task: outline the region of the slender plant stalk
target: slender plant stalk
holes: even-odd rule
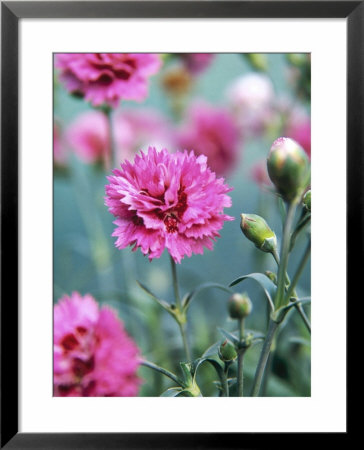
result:
[[[281,245],[280,261],[277,278],[277,292],[275,302],[275,308],[277,309],[282,306],[284,302],[285,284],[286,271],[288,260],[289,251],[291,235],[291,230],[292,226],[297,205],[297,200],[294,200],[289,203],[288,208],[286,219],[284,225],[282,247]]]
[[[311,216],[312,215],[308,214],[299,222],[296,228],[292,234],[291,239],[290,245],[290,249],[291,251],[294,246],[295,242],[298,235],[306,226],[309,222],[310,224]]]
[[[283,238],[281,248],[280,259],[277,254],[273,254],[278,263],[277,287],[277,291],[275,299],[275,310],[277,310],[284,304],[285,298],[285,289],[287,274],[287,268],[291,237],[291,230],[296,210],[298,199],[289,202],[283,229]],[[275,333],[278,327],[278,323],[270,319],[269,325],[267,333],[260,356],[254,379],[252,391],[252,396],[258,396],[259,394],[262,381],[266,365],[270,352]]]
[[[146,360],[142,360],[141,362],[141,366],[142,365],[149,368],[154,370],[168,377],[178,384],[178,385],[183,387],[180,380],[172,373],[165,369],[151,362]]]
[[[299,313],[309,332],[310,334],[311,332],[311,325],[309,320],[301,304],[297,303],[299,304],[295,304],[295,307],[298,312]],[[293,296],[293,297],[297,298],[297,293],[295,289],[295,286],[297,283],[299,276],[298,277],[294,286],[292,290],[291,289],[292,284],[288,275],[286,271],[285,277],[286,281],[286,282],[289,286],[289,290],[287,295],[288,301],[285,303],[288,303],[290,298]],[[280,262],[278,253],[275,251],[273,251],[272,254],[276,262],[278,267],[279,267]]]
[[[270,322],[267,333],[259,360],[254,380],[253,385],[251,396],[255,397],[259,395],[261,385],[266,365],[270,352],[271,347],[275,333],[279,325],[271,319]]]
[[[295,288],[300,277],[307,262],[310,255],[311,249],[311,239],[309,239],[308,242],[305,252],[300,263],[291,283],[290,284],[288,291],[286,295],[286,300],[290,301],[288,300],[291,298],[292,294],[295,290]]]
[[[109,136],[109,152],[104,157],[104,166],[107,171],[111,170],[111,163],[114,167],[115,166],[117,165],[116,156],[114,134],[113,122],[112,117],[112,110],[113,109],[109,108],[105,110],[104,111],[104,112],[106,116],[108,124]]]
[[[182,305],[179,291],[176,264],[172,257],[170,255],[171,268],[172,274],[173,286],[177,310],[182,314]],[[191,355],[188,342],[186,331],[186,323],[182,322],[176,318],[177,323],[178,323],[186,355],[188,361],[191,361]]]
[[[174,293],[176,303],[176,307],[180,310],[181,310],[181,300],[179,290],[177,273],[176,266],[176,264],[172,257],[170,256],[171,269],[172,273],[172,277]]]
[[[243,361],[245,350],[246,349],[239,349],[238,356],[238,372],[237,376],[238,390],[238,396],[241,397],[243,396]],[[239,319],[239,339],[240,343],[242,342],[244,335],[244,319]]]
[[[221,380],[222,384],[223,392],[225,397],[229,397],[229,392],[228,377],[228,373],[230,364],[225,362],[224,375]]]

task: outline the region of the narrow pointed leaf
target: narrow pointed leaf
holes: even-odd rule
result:
[[[251,279],[256,281],[262,288],[266,296],[270,306],[271,310],[274,311],[274,307],[273,300],[275,297],[277,288],[273,282],[264,274],[260,273],[250,273],[252,274],[245,275],[238,278],[231,282],[229,286],[233,286],[247,279]]]
[[[201,358],[205,358],[210,356],[217,355],[218,353],[218,349],[221,343],[221,340],[219,340],[219,341],[210,346],[203,354],[201,357]]]
[[[278,323],[282,321],[289,310],[293,307],[298,304],[303,304],[310,303],[311,299],[299,299],[293,302],[292,302],[285,306],[283,306],[273,313],[273,319]]]
[[[152,298],[156,301],[165,309],[169,312],[170,312],[170,305],[166,302],[165,301],[160,299],[147,288],[147,287],[137,280],[137,284]]]
[[[190,303],[195,296],[200,292],[206,289],[213,288],[217,288],[222,290],[231,294],[232,290],[225,286],[221,284],[210,282],[206,283],[204,283],[198,286],[193,290],[185,295],[183,299],[182,304],[183,308],[186,309],[188,308]]]
[[[235,335],[230,332],[227,331],[223,329],[218,327],[219,332],[226,338],[232,342],[233,344],[237,345],[239,344],[239,340]]]
[[[195,377],[199,366],[205,362],[209,362],[215,369],[218,375],[220,380],[224,377],[224,371],[222,367],[218,361],[211,358],[200,358],[199,360],[195,361],[195,369],[194,371]]]
[[[182,391],[181,388],[175,387],[168,389],[161,394],[160,397],[177,397],[181,392]]]

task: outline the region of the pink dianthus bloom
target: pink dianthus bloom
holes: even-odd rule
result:
[[[95,162],[108,160],[111,156],[110,151],[110,144],[109,127],[106,115],[100,111],[87,111],[76,118],[70,125],[66,133],[67,142],[69,146],[77,155],[81,160],[87,163],[95,163]]]
[[[129,110],[116,111],[112,116],[113,126],[113,136],[116,160],[121,162],[134,156],[147,142],[157,146],[164,146],[169,145],[172,141],[170,130],[167,120],[153,109]],[[85,112],[80,115],[70,124],[66,133],[67,141],[69,147],[84,163],[109,162],[111,158],[110,135],[110,130],[107,118],[103,112],[94,110]]]
[[[203,154],[207,157],[209,167],[219,175],[227,175],[237,163],[239,146],[239,140],[238,131],[233,118],[228,111],[220,107],[214,107],[202,103],[193,105],[187,114],[188,120],[177,134],[177,147],[192,150],[198,155]]]
[[[145,54],[131,53],[67,53],[65,54],[56,54],[55,59],[55,65],[60,71],[60,77],[69,92],[83,96],[95,106],[106,104],[112,107],[116,107],[120,100],[135,100],[140,101],[145,99],[147,95],[147,83],[148,77],[156,73],[162,64],[159,55],[150,53]]]
[[[126,159],[133,159],[135,155],[138,151],[146,146],[146,144],[160,148],[164,148],[170,146],[172,142],[172,138],[170,130],[171,127],[165,117],[160,114],[157,110],[150,108],[144,108],[142,109],[123,109],[115,113],[114,118],[114,129],[116,145],[117,161],[122,162]]]
[[[184,54],[180,54],[187,69],[194,75],[196,75],[202,72],[209,67],[216,55],[212,53],[186,53]]]
[[[300,144],[310,158],[311,154],[311,124],[310,117],[303,109],[297,108],[292,111],[288,119],[284,132],[285,136],[289,137],[293,139]]]
[[[75,291],[71,296],[63,296],[54,308],[54,396],[86,396],[136,396],[141,381],[137,376],[136,372],[140,363],[138,349],[134,342],[126,333],[122,323],[112,309],[105,306],[100,308],[95,300],[89,295],[82,296]]]
[[[219,235],[218,231],[222,228],[224,221],[234,219],[222,213],[224,208],[231,206],[231,198],[225,194],[232,189],[225,184],[223,178],[217,179],[215,174],[207,166],[207,158],[202,155],[196,157],[193,151],[178,152],[171,154],[165,149],[159,151],[150,146],[146,154],[142,152],[136,156],[133,164],[128,161],[121,164],[121,170],[115,169],[112,176],[108,177],[110,184],[106,186],[106,203],[110,212],[118,219],[114,222],[117,227],[113,233],[117,238],[115,245],[120,249],[133,245],[134,252],[138,247],[150,259],[159,258],[165,248],[178,264],[185,255],[190,257],[193,253],[202,254],[204,246],[212,251],[213,243]]]

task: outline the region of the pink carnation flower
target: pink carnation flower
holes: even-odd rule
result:
[[[172,141],[170,130],[168,123],[157,111],[145,109],[129,110],[116,111],[112,117],[113,123],[114,143],[117,161],[122,161],[133,158],[137,151],[144,147],[146,143],[161,147],[169,145]],[[102,161],[109,161],[111,157],[110,150],[110,131],[108,121],[106,117],[102,112],[94,110],[83,113],[76,118],[69,126],[66,134],[68,146],[80,159],[86,163],[94,163]]]
[[[106,186],[106,203],[111,213],[118,219],[114,222],[117,227],[113,233],[117,238],[115,245],[120,249],[133,245],[134,252],[138,247],[150,260],[160,257],[165,247],[178,264],[185,255],[190,257],[193,253],[202,254],[204,246],[212,251],[214,241],[219,235],[218,231],[222,228],[224,221],[234,219],[222,213],[224,208],[231,206],[231,198],[225,194],[232,190],[207,167],[207,158],[203,155],[196,157],[193,152],[179,152],[171,154],[165,149],[158,151],[151,146],[146,154],[142,152],[135,157],[134,164],[127,161],[121,165],[121,170],[115,169],[112,176],[108,177],[110,184]]]
[[[229,112],[222,108],[214,107],[204,104],[197,104],[192,107],[188,113],[188,120],[177,134],[177,144],[179,148],[183,148],[194,151],[197,155],[203,154],[207,157],[209,167],[219,175],[227,175],[236,164],[238,156],[239,144],[238,130],[232,117]]]
[[[136,153],[147,145],[162,148],[169,147],[173,141],[170,130],[170,124],[157,110],[151,109],[124,110],[126,109],[115,112],[114,119],[114,130],[116,143],[117,159],[120,163],[126,159],[133,159]]]
[[[68,91],[84,96],[86,100],[91,102],[93,106],[97,106],[106,104],[112,107],[116,107],[120,100],[135,100],[140,101],[146,98],[147,94],[147,80],[149,76],[155,74],[159,69],[161,65],[161,60],[158,54],[98,53],[68,53],[66,54],[57,54],[55,58],[55,65],[60,71],[60,78],[64,83]]]
[[[311,125],[310,116],[304,111],[300,109],[294,109],[288,119],[285,130],[284,134],[298,142],[303,148],[309,157],[311,156]]]
[[[100,111],[88,111],[77,117],[74,122],[71,123],[66,133],[66,136],[69,147],[75,152],[80,159],[87,163],[94,163],[100,161],[104,161],[110,159],[110,145],[109,126],[105,114]]]
[[[82,296],[75,292],[70,296],[64,296],[54,308],[54,396],[137,396],[140,380],[136,374],[139,365],[138,350],[135,344],[125,331],[122,323],[112,309],[108,307],[99,307],[96,301],[89,295]]]
[[[212,53],[187,53],[185,54],[180,54],[183,60],[186,67],[191,73],[196,75],[204,71],[212,62],[216,55]]]

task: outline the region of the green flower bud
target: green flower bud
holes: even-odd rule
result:
[[[247,238],[254,243],[256,247],[265,252],[271,252],[276,249],[277,243],[276,235],[271,229],[263,218],[257,215],[253,214],[241,214],[241,222],[240,226],[242,231]]]
[[[242,319],[249,315],[252,309],[252,304],[250,299],[246,293],[241,294],[237,293],[234,293],[229,300],[228,308],[230,317],[234,319]]]
[[[220,359],[225,362],[229,362],[234,360],[237,358],[237,354],[236,350],[234,346],[230,341],[226,340],[219,346],[218,353]]]
[[[308,190],[305,194],[303,198],[303,203],[306,208],[310,213],[311,211],[311,190]]]
[[[267,277],[275,284],[277,284],[277,275],[273,272],[268,270],[264,272]]]
[[[253,68],[259,71],[264,71],[264,72],[268,70],[268,63],[267,56],[263,54],[259,53],[252,53],[248,54],[245,54],[246,58]]]
[[[267,161],[267,166],[270,179],[274,184],[277,190],[285,200],[290,201],[296,198],[306,187],[310,178],[310,166],[308,156],[299,144],[290,138],[281,137],[274,141],[269,153]]]

